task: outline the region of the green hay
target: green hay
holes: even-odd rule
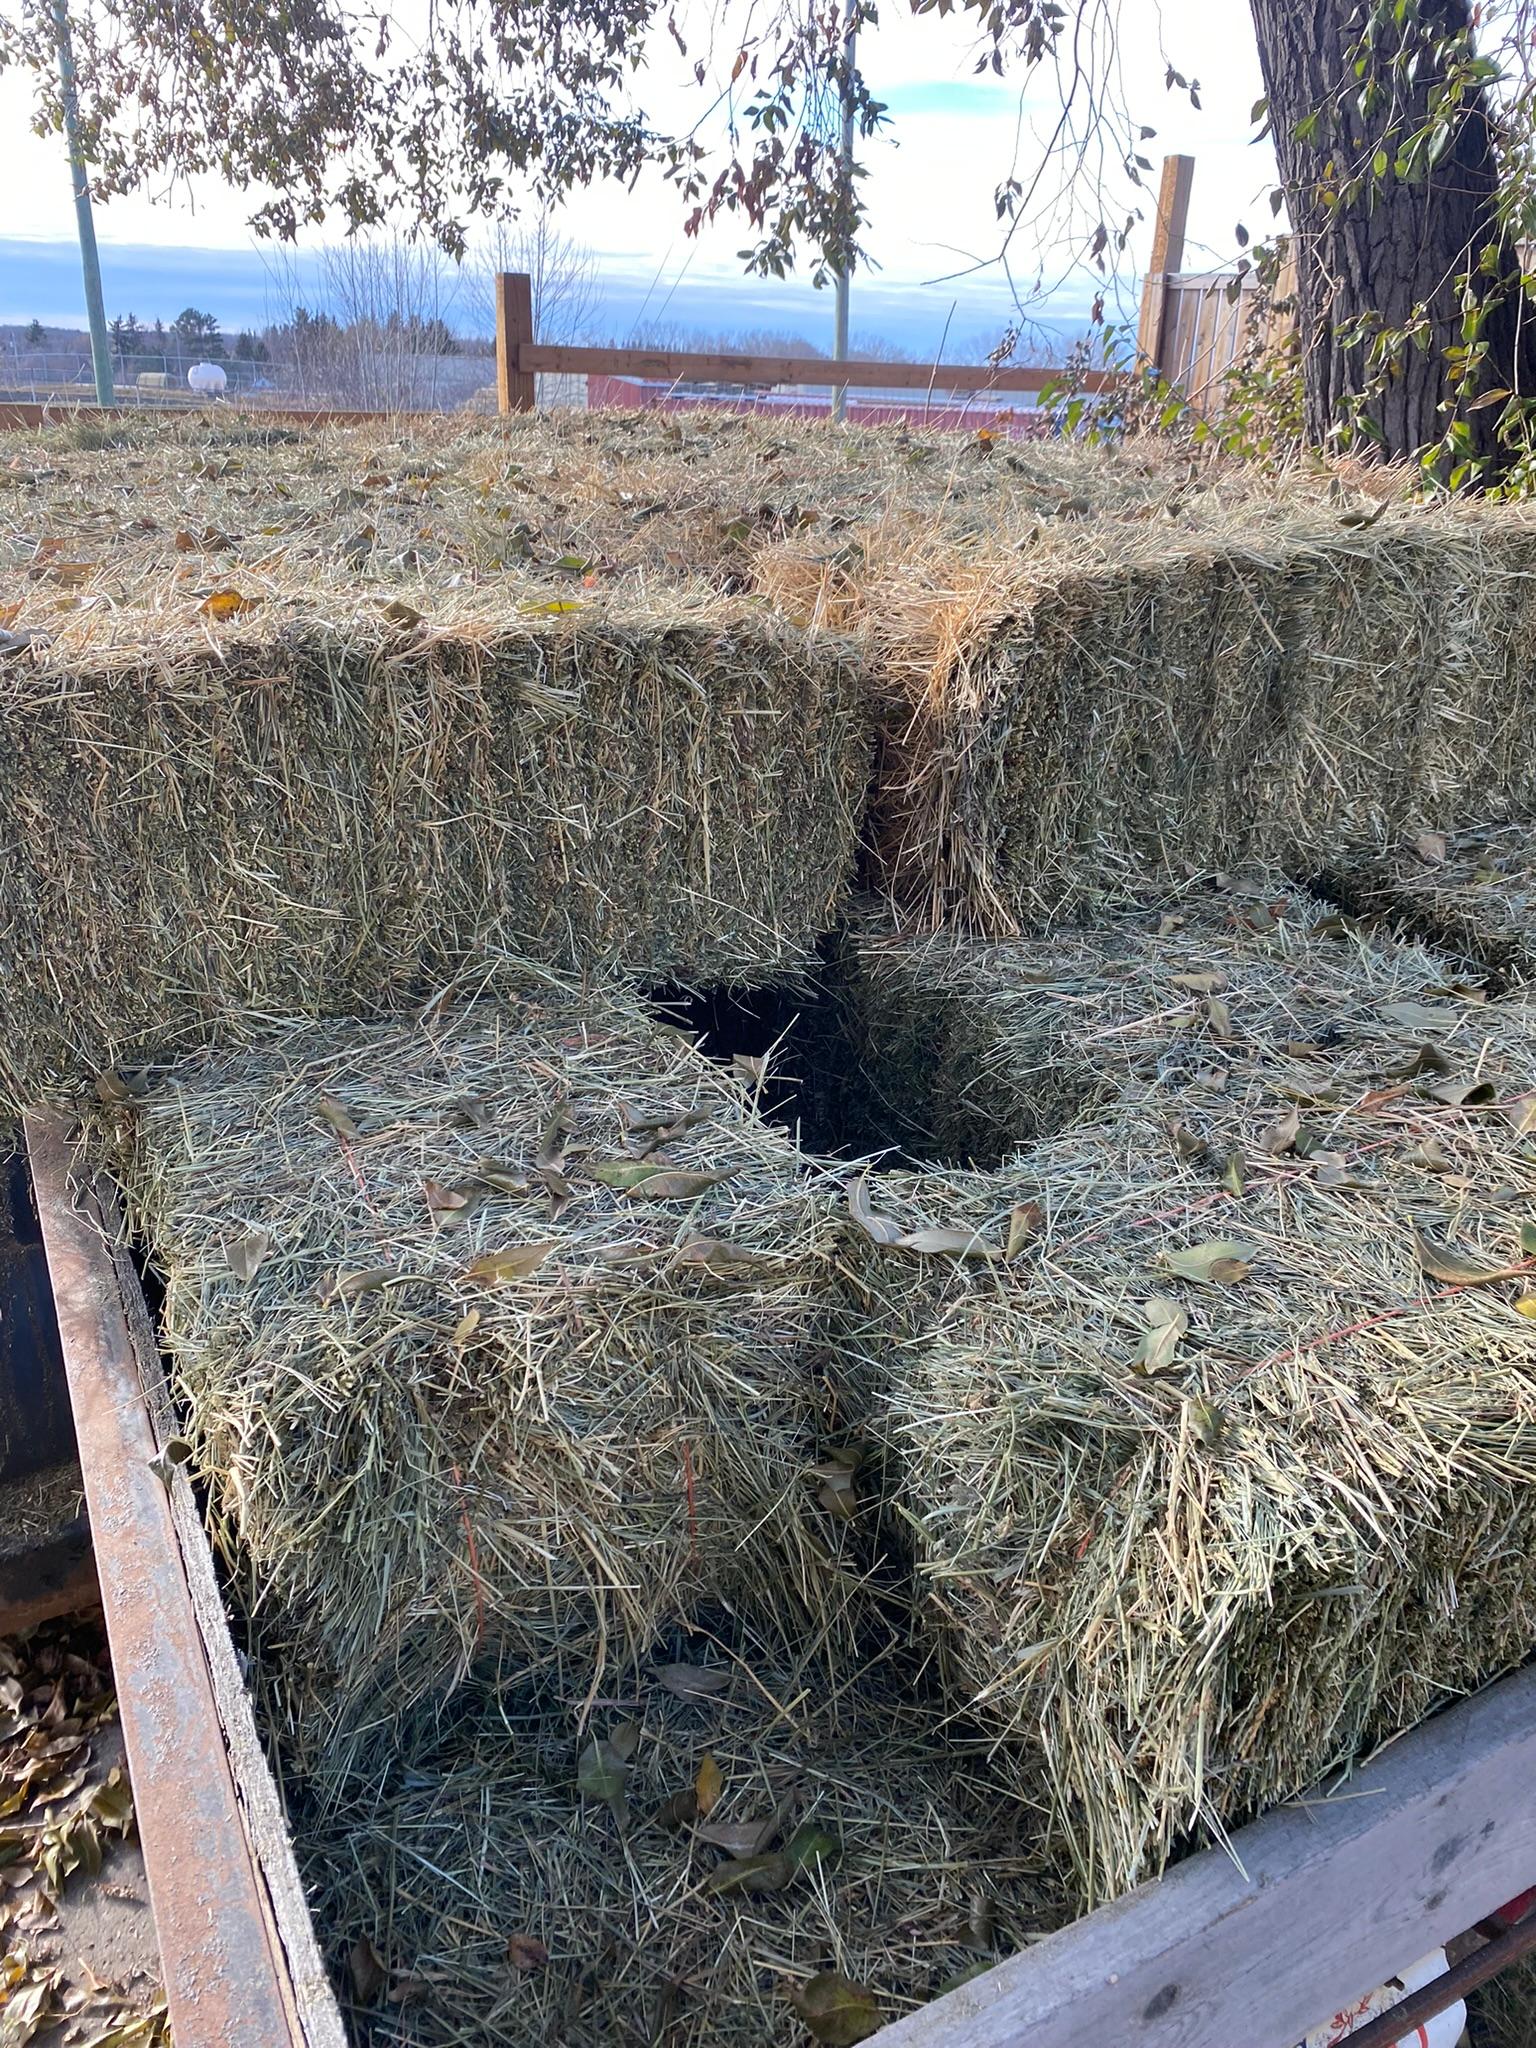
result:
[[[1041,1815],[989,1760],[979,1739],[940,1717],[905,1671],[879,1661],[841,1680],[708,1630],[680,1643],[676,1654],[719,1691],[679,1699],[677,1666],[643,1666],[625,1675],[587,1727],[570,1707],[511,1692],[471,1691],[451,1725],[408,1732],[388,1774],[337,1811],[301,1798],[295,1813],[300,1857],[358,2042],[436,2048],[476,2041],[505,2048],[664,2040],[681,2048],[788,2048],[809,2038],[791,2000],[819,1972],[836,1971],[869,1994],[865,2013],[892,2020],[1066,1917],[1041,1844]],[[799,1859],[763,1876],[772,1889],[714,1891],[735,1859],[671,1812],[693,1791],[706,1758],[718,1765],[723,1788],[704,1825],[763,1829],[761,1854]],[[627,1825],[577,1788],[580,1755],[628,1723],[636,1748],[623,1782]]]
[[[895,1524],[909,1539],[963,1699],[1048,1770],[1057,1823],[1085,1903],[1100,1902],[1153,1873],[1192,1836],[1219,1836],[1522,1658],[1535,1638],[1536,1325],[1515,1306],[1528,1282],[1521,1232],[1536,1216],[1536,1163],[1527,1131],[1536,1084],[1536,1024],[1521,1004],[1470,1002],[1429,955],[1363,944],[1327,917],[1304,927],[1283,916],[1267,932],[1147,935],[1134,947],[1110,933],[1101,988],[1075,990],[1073,1050],[1102,1056],[1119,1090],[1113,1105],[1028,1146],[997,1174],[886,1176],[868,1192],[875,1214],[903,1230],[947,1228],[1000,1255],[1021,1219],[1025,1238],[1014,1258],[930,1259],[863,1242],[864,1317],[886,1335],[870,1366]],[[1038,1059],[1056,981],[1033,981],[1051,942],[999,949],[990,958],[1018,1046]],[[1414,1233],[1515,1275],[1453,1290],[1420,1268]],[[1203,1284],[1166,1260],[1231,1240],[1247,1270]],[[1195,961],[1223,976],[1231,1023],[1213,1027],[1206,999],[1166,983]],[[1165,1354],[1156,1332],[1188,1318]]]
[[[1265,861],[1307,872],[1351,842],[1381,843],[1411,824],[1517,814],[1533,794],[1528,752],[1517,741],[1530,678],[1528,621],[1536,538],[1520,515],[1402,506],[1363,531],[1280,489],[1268,500],[1221,500],[1158,531],[1131,513],[1084,522],[1076,551],[1005,518],[964,551],[937,524],[874,536],[840,587],[808,562],[798,581],[782,562],[771,583],[781,604],[860,632],[890,701],[873,826],[886,877],[904,909],[928,927],[1000,937],[1073,920],[1116,880]]]
[[[259,1051],[192,1060],[115,1119],[131,1216],[164,1276],[163,1341],[217,1536],[284,1682],[294,1738],[305,1751],[452,1685],[476,1659],[556,1672],[640,1652],[695,1599],[739,1593],[836,1628],[854,1586],[838,1523],[817,1501],[824,1412],[836,1404],[819,1338],[833,1295],[833,1202],[783,1134],[759,1122],[736,1083],[621,999],[528,984],[513,999],[438,1011],[424,1024],[288,1026]],[[530,1247],[530,1267],[486,1274],[474,1262]],[[609,1181],[655,1169],[675,1176],[625,1193]]]
[[[862,680],[845,649],[783,628],[757,608],[696,598],[658,611],[595,606],[575,618],[462,617],[402,628],[371,607],[322,623],[298,603],[206,631],[184,621],[152,642],[115,631],[0,666],[1,955],[16,966],[0,982],[0,1099],[20,1104],[118,1063],[153,1058],[275,1015],[364,1015],[421,1000],[469,963],[510,951],[575,970],[616,962],[640,978],[759,981],[802,968],[835,915],[851,874],[869,753]]]

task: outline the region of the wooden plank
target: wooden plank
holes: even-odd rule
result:
[[[502,413],[533,411],[537,399],[534,371],[522,365],[521,352],[535,340],[530,276],[526,273],[498,273],[495,284],[497,386],[498,410]]]
[[[877,2048],[1177,2048],[1292,2048],[1309,2029],[1490,1913],[1536,1879],[1536,1668],[1529,1668],[1448,1709],[1331,1791],[1286,1807],[1236,1834],[1230,1855],[1216,1849],[1192,1857],[1163,1878],[1041,1942],[873,2037]]]
[[[1167,308],[1167,284],[1182,265],[1195,160],[1187,155],[1169,155],[1164,158],[1155,215],[1152,247],[1143,286],[1138,332],[1138,350],[1144,361],[1162,368]]]
[[[526,373],[606,375],[672,383],[682,381],[770,387],[784,385],[830,389],[845,377],[852,388],[934,391],[938,393],[997,394],[1037,393],[1062,378],[1061,368],[1016,365],[988,366],[853,361],[835,366],[830,359],[713,352],[612,348],[526,343],[518,350],[518,367]],[[1113,389],[1122,381],[1114,372],[1089,372],[1080,380],[1084,389],[1097,392]]]
[[[320,1949],[295,1860],[283,1803],[257,1728],[250,1695],[231,1636],[217,1574],[197,1498],[184,1469],[175,1466],[170,1476],[170,1502],[183,1562],[241,1808],[287,1966],[302,2025],[305,2048],[348,2048],[348,2038]],[[141,1283],[122,1241],[121,1220],[114,1195],[104,1192],[102,1202],[128,1328],[146,1404],[158,1441],[176,1434],[177,1420],[163,1358]]]
[[[104,1218],[90,1186],[73,1170],[66,1123],[58,1116],[33,1111],[23,1125],[55,1299],[144,1861],[176,2048],[308,2048],[285,1954],[272,1926],[266,1894],[241,1814],[165,1485],[154,1463],[158,1447],[144,1399]]]

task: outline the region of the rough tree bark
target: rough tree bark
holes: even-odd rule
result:
[[[1480,98],[1466,102],[1451,142],[1430,171],[1415,181],[1370,172],[1378,147],[1394,147],[1425,118],[1436,47],[1469,24],[1468,0],[1422,0],[1400,33],[1423,58],[1411,89],[1386,95],[1382,111],[1366,120],[1345,87],[1354,85],[1352,57],[1361,13],[1357,0],[1250,0],[1278,158],[1294,232],[1307,437],[1321,442],[1338,424],[1349,400],[1367,391],[1370,375],[1363,346],[1345,347],[1340,332],[1364,313],[1401,329],[1422,309],[1429,319],[1430,345],[1409,348],[1384,390],[1370,396],[1367,412],[1381,430],[1384,455],[1403,458],[1442,438],[1452,415],[1445,350],[1462,339],[1461,286],[1472,253],[1496,242],[1497,169],[1487,110]],[[1536,355],[1529,312],[1522,321],[1518,255],[1511,242],[1474,288],[1490,300],[1488,361],[1477,386],[1536,393]],[[1364,171],[1367,183],[1358,201],[1329,208],[1321,196],[1331,180]],[[1497,407],[1465,414],[1474,454],[1491,453]],[[1316,133],[1299,140],[1297,125],[1321,110]]]

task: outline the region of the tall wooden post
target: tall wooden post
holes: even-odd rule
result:
[[[522,344],[535,341],[530,276],[526,273],[499,273],[496,278],[496,345],[498,409],[500,413],[533,411],[536,401],[535,375],[520,368],[519,352]]]
[[[1194,169],[1193,157],[1172,154],[1164,159],[1158,199],[1151,256],[1142,291],[1138,332],[1138,353],[1143,363],[1158,367],[1163,350],[1167,279],[1182,267],[1188,213]]]

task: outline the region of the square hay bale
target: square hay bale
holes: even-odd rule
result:
[[[1493,974],[1526,984],[1536,979],[1536,833],[1528,820],[1510,824],[1474,827],[1448,835],[1426,830],[1384,849],[1358,847],[1331,869],[1326,880],[1333,893],[1353,908],[1384,918],[1407,933],[1448,949]]]
[[[815,1499],[824,1405],[835,1402],[819,1337],[832,1294],[831,1201],[784,1134],[759,1122],[729,1077],[625,1000],[527,982],[518,995],[435,1012],[427,1023],[286,1025],[257,1050],[192,1058],[103,1122],[115,1132],[130,1215],[164,1284],[163,1343],[212,1522],[305,1741],[353,1736],[419,1695],[438,1696],[479,1659],[524,1674],[641,1650],[698,1597],[755,1597],[837,1627],[852,1585],[839,1526]]]
[[[996,1766],[978,1737],[940,1712],[910,1672],[878,1658],[836,1679],[752,1642],[708,1631],[670,1646],[678,1659],[628,1673],[610,1705],[584,1723],[568,1702],[477,1690],[452,1721],[408,1730],[390,1767],[331,1805],[320,1787],[293,1799],[296,1845],[357,2040],[429,2048],[482,2042],[510,2048],[664,2040],[678,2048],[788,2048],[809,2038],[802,2011],[822,2016],[828,2037],[850,2041],[928,2000],[1068,1917],[1042,1842],[1041,1812]],[[839,1999],[849,2031],[831,2031]]]
[[[154,1058],[272,1015],[356,1016],[421,1000],[469,964],[509,951],[575,971],[615,965],[643,979],[762,982],[803,967],[844,900],[855,858],[871,745],[862,674],[845,646],[782,626],[761,608],[693,593],[653,606],[616,600],[549,616],[441,599],[431,622],[358,605],[323,620],[305,600],[274,602],[225,625],[187,615],[151,632],[113,615],[0,665],[0,952],[11,966],[0,985],[0,1097],[23,1104],[121,1062]]]
[[[930,926],[1001,937],[1074,919],[1112,877],[1265,861],[1308,872],[1350,840],[1380,841],[1413,823],[1517,812],[1532,786],[1527,751],[1516,744],[1527,686],[1536,530],[1522,514],[1406,506],[1362,529],[1304,499],[1282,492],[1222,500],[1159,531],[1147,523],[1147,505],[1084,520],[1075,538],[999,517],[963,551],[941,526],[870,537],[835,602],[823,573],[819,613],[802,594],[801,615],[825,615],[862,632],[889,700],[872,832],[886,875],[901,904]],[[797,584],[790,563],[773,571],[784,603]]]
[[[1299,892],[1274,871],[1252,870],[1172,887],[1147,885],[1100,893],[1097,924],[994,944],[954,935],[895,928],[878,912],[863,910],[849,924],[837,954],[839,1019],[879,1115],[910,1155],[958,1164],[995,1165],[1074,1122],[1089,1120],[1128,1089],[1221,1067],[1234,1045],[1304,1039],[1312,1029],[1332,1034],[1334,1011],[1350,1005],[1362,974],[1385,1001],[1388,976],[1410,997],[1445,972],[1420,951],[1376,946],[1333,907]]]
[[[863,1324],[888,1333],[868,1365],[893,1524],[910,1541],[963,1702],[1044,1766],[1084,1904],[1098,1903],[1156,1872],[1189,1838],[1221,1834],[1523,1658],[1536,1642],[1536,1014],[1519,1001],[1475,1002],[1429,956],[1332,935],[1288,940],[1281,920],[1265,986],[1251,952],[1203,943],[1204,966],[1224,974],[1229,1023],[1167,1005],[1150,944],[1135,968],[1119,961],[1076,1016],[1079,1043],[1140,1018],[1141,1051],[1103,1112],[1035,1141],[995,1174],[892,1174],[859,1188]]]

